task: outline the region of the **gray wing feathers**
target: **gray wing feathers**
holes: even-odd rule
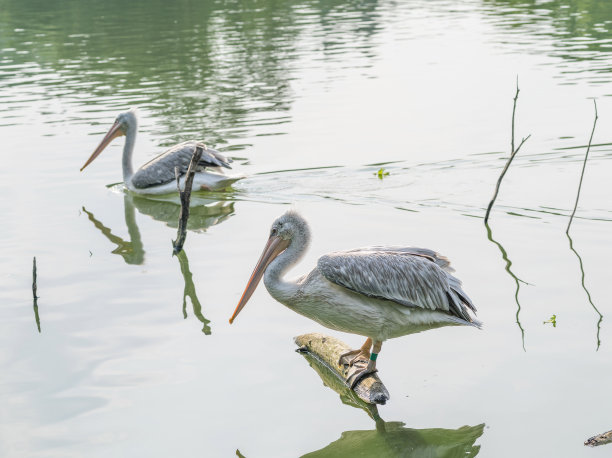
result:
[[[473,304],[462,289],[460,281],[445,270],[440,264],[448,268],[448,260],[429,250],[409,248],[387,247],[369,247],[350,251],[331,253],[320,258],[318,262],[318,269],[329,281],[370,297],[375,297],[390,300],[407,306],[447,312],[472,323],[468,309],[476,310]]]
[[[386,246],[373,246],[369,247],[364,247],[346,251],[347,253],[362,252],[387,252],[410,256],[420,256],[428,259],[438,265],[439,267],[448,272],[454,272],[454,269],[450,265],[450,261],[444,256],[430,249],[414,247]]]
[[[188,141],[176,145],[160,155],[143,165],[132,177],[132,184],[138,188],[145,188],[169,182],[175,180],[175,167],[178,167],[179,175],[184,175],[187,171],[190,162],[196,147],[199,146],[203,148],[203,153],[198,165],[198,172],[207,167],[220,167],[231,168],[229,164],[232,161],[214,149],[208,148],[204,143],[196,141]]]

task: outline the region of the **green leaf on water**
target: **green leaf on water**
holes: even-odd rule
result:
[[[385,169],[384,168],[380,168],[375,174],[378,178],[382,180],[384,176],[388,176],[389,174],[389,172],[385,171]]]
[[[543,322],[543,324],[545,324],[549,323],[553,325],[553,327],[556,327],[556,315],[553,314],[550,319]]]

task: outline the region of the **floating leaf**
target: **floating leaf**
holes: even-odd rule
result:
[[[556,315],[553,314],[550,319],[543,322],[543,324],[545,324],[549,323],[553,325],[553,327],[556,327]]]
[[[378,178],[382,180],[384,176],[388,176],[389,174],[389,172],[385,171],[385,169],[384,168],[380,168],[375,174]]]

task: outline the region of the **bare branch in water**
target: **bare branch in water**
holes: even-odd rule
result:
[[[598,118],[598,113],[597,108],[596,101],[597,100],[593,99],[594,104],[595,116],[591,133],[586,152],[584,160],[581,174],[574,208],[572,213],[566,230],[566,234],[569,234],[569,230],[578,206],[579,198],[584,175],[587,161],[595,129]]]
[[[186,237],[187,223],[189,216],[189,206],[192,187],[197,165],[198,164],[203,153],[203,147],[197,146],[194,152],[186,174],[184,190],[181,191],[180,187],[178,170],[175,167],[175,175],[181,203],[181,208],[177,233],[177,239],[173,243],[173,254],[177,254],[182,250]]]
[[[38,310],[37,298],[38,300],[37,291],[37,270],[36,257],[33,257],[33,280],[32,284],[33,298],[33,306],[37,327],[39,334],[41,331],[40,320]]]
[[[501,182],[514,158],[526,141],[530,138],[531,134],[521,140],[519,145],[515,150],[515,114],[517,101],[520,90],[518,84],[518,78],[517,76],[516,91],[513,103],[511,135],[511,153],[507,162],[498,179],[493,197],[492,198],[488,205],[484,221],[487,225],[491,210],[497,197],[501,183]]]

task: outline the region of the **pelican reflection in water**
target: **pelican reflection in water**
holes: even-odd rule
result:
[[[344,354],[341,360],[353,366],[354,370],[349,379],[352,387],[365,375],[376,370],[376,360],[384,340],[440,327],[462,325],[480,327],[481,323],[471,316],[476,308],[461,287],[461,282],[451,274],[453,270],[446,258],[429,249],[391,246],[377,246],[330,253],[319,258],[317,265],[310,273],[294,280],[285,280],[284,275],[304,256],[310,241],[310,229],[304,218],[294,211],[289,211],[272,223],[269,239],[230,321],[231,324],[252,295],[262,277],[269,293],[278,301],[295,311],[331,329],[368,337],[361,348]],[[369,360],[366,368],[358,368],[354,363],[362,359]]]
[[[300,352],[327,387],[338,393],[343,404],[363,410],[375,421],[376,428],[372,430],[358,430],[342,432],[339,439],[319,450],[303,455],[310,458],[319,457],[370,456],[379,458],[392,457],[418,458],[429,457],[443,458],[476,457],[480,450],[480,446],[474,443],[482,436],[485,425],[463,426],[457,429],[447,429],[437,428],[419,429],[407,428],[403,422],[394,421],[389,423],[380,417],[377,405],[366,403],[344,384],[343,380],[325,364],[308,352]]]
[[[140,212],[165,223],[171,227],[176,227],[181,205],[171,200],[162,200],[147,198],[143,196],[126,193],[124,197],[124,214],[129,236],[128,241],[112,233],[111,229],[95,218],[94,214],[83,207],[84,211],[97,229],[110,241],[118,247],[111,252],[122,256],[126,264],[140,265],[144,263],[145,253],[139,229],[136,222],[135,207]],[[188,230],[201,232],[214,225],[218,224],[232,216],[234,212],[233,202],[217,201],[196,196],[195,202],[201,204],[190,208],[190,216],[188,224]],[[177,256],[184,281],[182,308],[184,318],[187,318],[187,298],[189,298],[193,308],[193,313],[203,325],[202,332],[207,335],[211,334],[210,321],[203,316],[201,304],[197,296],[186,253],[183,249]]]
[[[124,215],[129,237],[129,242],[112,233],[111,229],[96,219],[94,215],[83,207],[83,211],[87,214],[89,219],[100,232],[110,241],[118,247],[112,253],[121,255],[126,263],[139,265],[143,263],[145,253],[135,215],[135,207],[142,214],[149,216],[155,220],[160,221],[173,228],[177,228],[180,211],[180,204],[177,198],[148,197],[127,193],[124,196]],[[188,222],[187,229],[192,231],[203,232],[209,228],[226,220],[234,214],[234,202],[216,200],[194,195],[190,209],[190,216]]]
[[[140,194],[165,194],[177,192],[175,169],[179,172],[183,187],[186,172],[196,147],[203,147],[203,153],[198,165],[193,183],[193,190],[215,190],[224,189],[244,176],[240,175],[227,175],[223,172],[223,168],[230,168],[231,160],[216,150],[209,148],[202,142],[193,140],[177,144],[148,162],[134,172],[133,168],[132,159],[138,126],[136,110],[130,110],[118,115],[115,121],[99,145],[82,167],[81,171],[97,158],[113,139],[122,136],[126,137],[123,150],[122,160],[123,178],[125,186],[131,191]]]

